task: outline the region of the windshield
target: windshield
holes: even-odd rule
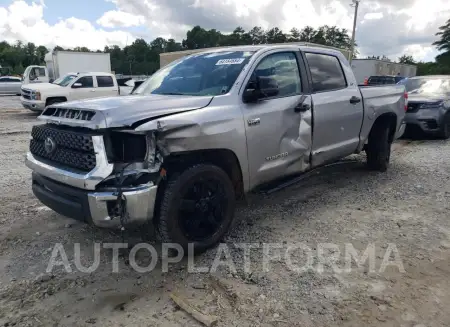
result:
[[[228,93],[243,68],[248,62],[254,52],[233,51],[221,51],[223,52],[205,53],[185,57],[162,68],[154,74],[135,90],[134,94],[141,94],[145,95],[152,94],[181,95],[201,96],[206,95],[214,96]]]
[[[61,77],[57,79],[52,83],[55,84],[56,84],[64,87],[68,85],[76,76],[77,75],[68,75]]]
[[[411,94],[439,94],[450,95],[450,78],[431,78],[423,77],[425,78],[411,79],[404,79],[397,84],[405,85],[406,91]]]

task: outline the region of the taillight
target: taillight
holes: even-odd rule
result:
[[[365,78],[364,81],[364,85],[366,85],[367,87],[368,83],[368,78]]]
[[[405,113],[407,111],[408,107],[408,94],[405,90],[404,96],[405,100],[405,108],[404,106]]]

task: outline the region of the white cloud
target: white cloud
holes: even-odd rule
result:
[[[105,45],[111,45],[115,44],[123,46],[128,42],[134,41],[134,37],[130,33],[118,30],[114,31],[107,31],[95,28],[89,21],[82,19],[73,17],[62,20],[53,25],[48,24],[43,18],[43,12],[45,7],[44,2],[27,4],[25,1],[15,1],[7,7],[0,7],[0,39],[5,40],[12,43],[18,40],[25,42],[32,42],[38,45],[44,45],[48,47],[52,47],[58,45],[66,48],[70,47],[83,46],[93,49],[103,49]]]
[[[123,27],[139,26],[145,24],[145,18],[141,15],[135,15],[125,12],[116,10],[112,10],[104,13],[102,17],[97,20],[97,24],[101,25],[101,26],[110,28]]]
[[[371,20],[382,19],[384,16],[382,12],[375,12],[371,13],[366,13],[364,16],[364,20]]]

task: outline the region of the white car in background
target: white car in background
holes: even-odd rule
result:
[[[48,106],[57,103],[94,98],[117,96],[121,93],[116,79],[113,74],[100,72],[89,72],[87,73],[70,73],[58,79],[51,83],[35,83],[23,85],[21,89],[21,102],[24,108],[34,111],[42,111]]]
[[[21,94],[21,90],[22,82],[20,77],[12,76],[0,76],[0,94],[14,94],[19,95]]]

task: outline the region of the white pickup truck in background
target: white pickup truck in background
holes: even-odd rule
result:
[[[21,89],[21,102],[24,108],[34,111],[43,111],[49,105],[69,101],[103,97],[108,97],[120,95],[120,89],[114,75],[110,73],[98,72],[90,72],[88,73],[74,73],[68,74],[58,79],[51,83],[34,83],[23,85]]]

